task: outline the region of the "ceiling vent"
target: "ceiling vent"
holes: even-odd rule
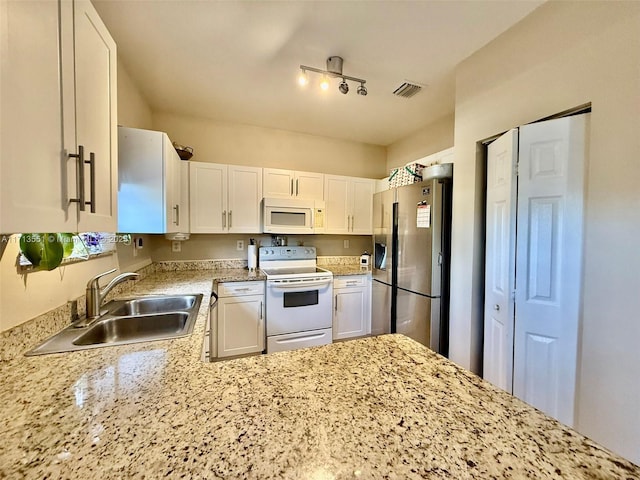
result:
[[[409,98],[415,95],[421,91],[422,87],[423,86],[406,81],[403,83],[393,91],[394,95],[405,98]]]

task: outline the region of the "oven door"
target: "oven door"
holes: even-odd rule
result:
[[[297,278],[293,280],[267,280],[266,315],[266,322],[267,336],[279,335],[283,334],[330,328],[332,324],[332,278]]]

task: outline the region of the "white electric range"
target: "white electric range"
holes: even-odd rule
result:
[[[259,265],[266,277],[266,309],[267,353],[328,344],[332,342],[332,301],[333,273],[316,266],[316,248],[307,246],[277,247],[259,247]]]

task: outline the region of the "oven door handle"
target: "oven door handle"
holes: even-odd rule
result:
[[[267,287],[275,290],[292,291],[296,290],[301,291],[309,290],[308,286],[309,287],[314,287],[325,286],[331,284],[332,279],[324,279],[320,280],[315,280],[304,282],[280,283],[273,283],[267,282]]]

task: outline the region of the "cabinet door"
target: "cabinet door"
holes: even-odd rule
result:
[[[82,145],[85,150],[85,160],[89,161],[93,153],[94,165],[84,164],[86,201],[92,203],[79,213],[78,231],[115,231],[117,227],[116,199],[117,195],[117,109],[116,78],[117,66],[116,45],[96,11],[88,0],[75,0],[74,6],[75,98],[76,128],[76,146]]]
[[[264,197],[271,198],[291,198],[294,194],[294,172],[290,170],[277,169],[271,168],[263,168],[263,185]]]
[[[174,233],[184,231],[180,229],[181,216],[183,215],[181,197],[181,161],[167,134],[163,134],[163,152],[165,175],[165,197],[166,233]]]
[[[264,348],[264,338],[265,334],[264,323],[264,295],[249,295],[248,296],[222,297],[218,299],[217,308],[217,317],[218,323],[217,328],[218,342],[217,357],[224,357],[262,352]]]
[[[179,171],[179,181],[180,183],[179,188],[180,196],[178,214],[178,220],[177,232],[186,233],[190,232],[190,220],[189,191],[189,162],[180,160],[178,169]]]
[[[228,165],[228,205],[229,209],[228,218],[228,233],[261,233],[261,213],[262,187],[263,169],[259,167],[251,167]]]
[[[1,107],[0,132],[0,177],[2,181],[0,192],[0,232],[5,233],[17,232],[72,231],[76,229],[75,207],[69,208],[71,215],[67,216],[67,202],[65,162],[62,156],[62,131],[61,118],[62,112],[59,63],[59,19],[57,2],[13,2],[0,1],[0,50],[2,54],[0,86]]]
[[[324,175],[320,173],[308,172],[302,172],[296,171],[294,181],[294,193],[296,198],[314,200],[324,200]]]
[[[373,196],[375,184],[374,180],[363,178],[354,178],[350,180],[351,186],[349,190],[350,196],[348,203],[351,213],[349,232],[354,234],[369,235],[373,233]]]
[[[189,167],[190,173],[190,233],[222,233],[227,231],[227,165],[199,162],[191,162]]]
[[[160,132],[124,127],[119,127],[118,158],[119,180],[118,191],[118,231],[125,233],[165,233],[171,225],[170,204],[167,193],[171,193],[171,189],[165,184],[171,173],[171,163],[165,158],[166,142],[164,133]]]
[[[326,194],[325,207],[325,225],[326,223],[325,233],[330,234],[344,234],[348,233],[349,223],[349,214],[347,206],[349,182],[347,177],[330,175],[325,175],[325,186],[324,190]]]
[[[350,288],[338,289],[334,291],[334,299],[333,340],[366,335],[367,329],[366,312],[368,311],[366,303],[367,298],[366,287]]]

